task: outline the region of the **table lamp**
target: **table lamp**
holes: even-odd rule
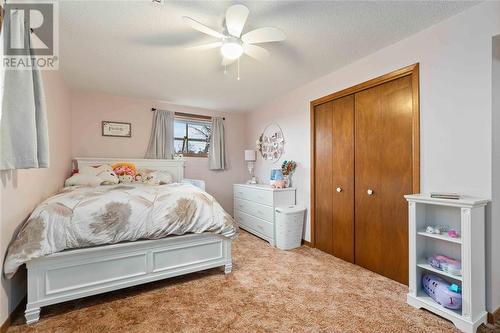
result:
[[[257,184],[256,179],[254,175],[254,164],[256,160],[256,151],[254,150],[246,150],[244,151],[245,155],[245,161],[247,162],[247,166],[249,174],[251,178],[247,182],[247,184]]]

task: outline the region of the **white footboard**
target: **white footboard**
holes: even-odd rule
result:
[[[191,234],[156,240],[150,240],[124,243],[67,251],[36,259],[27,263],[28,277],[28,300],[25,313],[26,320],[28,324],[38,321],[41,307],[48,305],[119,289],[220,266],[225,266],[225,274],[230,273],[232,268],[231,253],[231,240],[220,235],[212,234]]]

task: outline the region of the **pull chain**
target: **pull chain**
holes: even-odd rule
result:
[[[237,80],[240,80],[240,60],[238,57],[237,64]]]

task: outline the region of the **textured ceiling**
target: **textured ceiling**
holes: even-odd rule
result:
[[[289,90],[341,67],[470,7],[476,3],[445,1],[348,2],[320,1],[241,1],[251,10],[244,32],[258,27],[273,26],[282,29],[287,35],[286,42],[262,44],[272,55],[264,64],[246,56],[241,59],[241,81],[236,81],[235,66],[230,67],[225,75],[220,65],[221,57],[218,49],[203,51],[188,51],[186,47],[216,40],[189,28],[182,20],[182,16],[189,16],[221,32],[225,9],[235,2],[209,1],[175,1],[159,5],[146,1],[69,1],[60,3],[60,52],[61,68],[65,78],[72,88],[101,91],[121,95],[162,100],[178,104],[228,111],[244,111],[251,110]]]

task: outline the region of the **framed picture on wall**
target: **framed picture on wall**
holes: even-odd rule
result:
[[[106,121],[102,121],[102,136],[121,137],[131,137],[131,123],[118,122]]]

